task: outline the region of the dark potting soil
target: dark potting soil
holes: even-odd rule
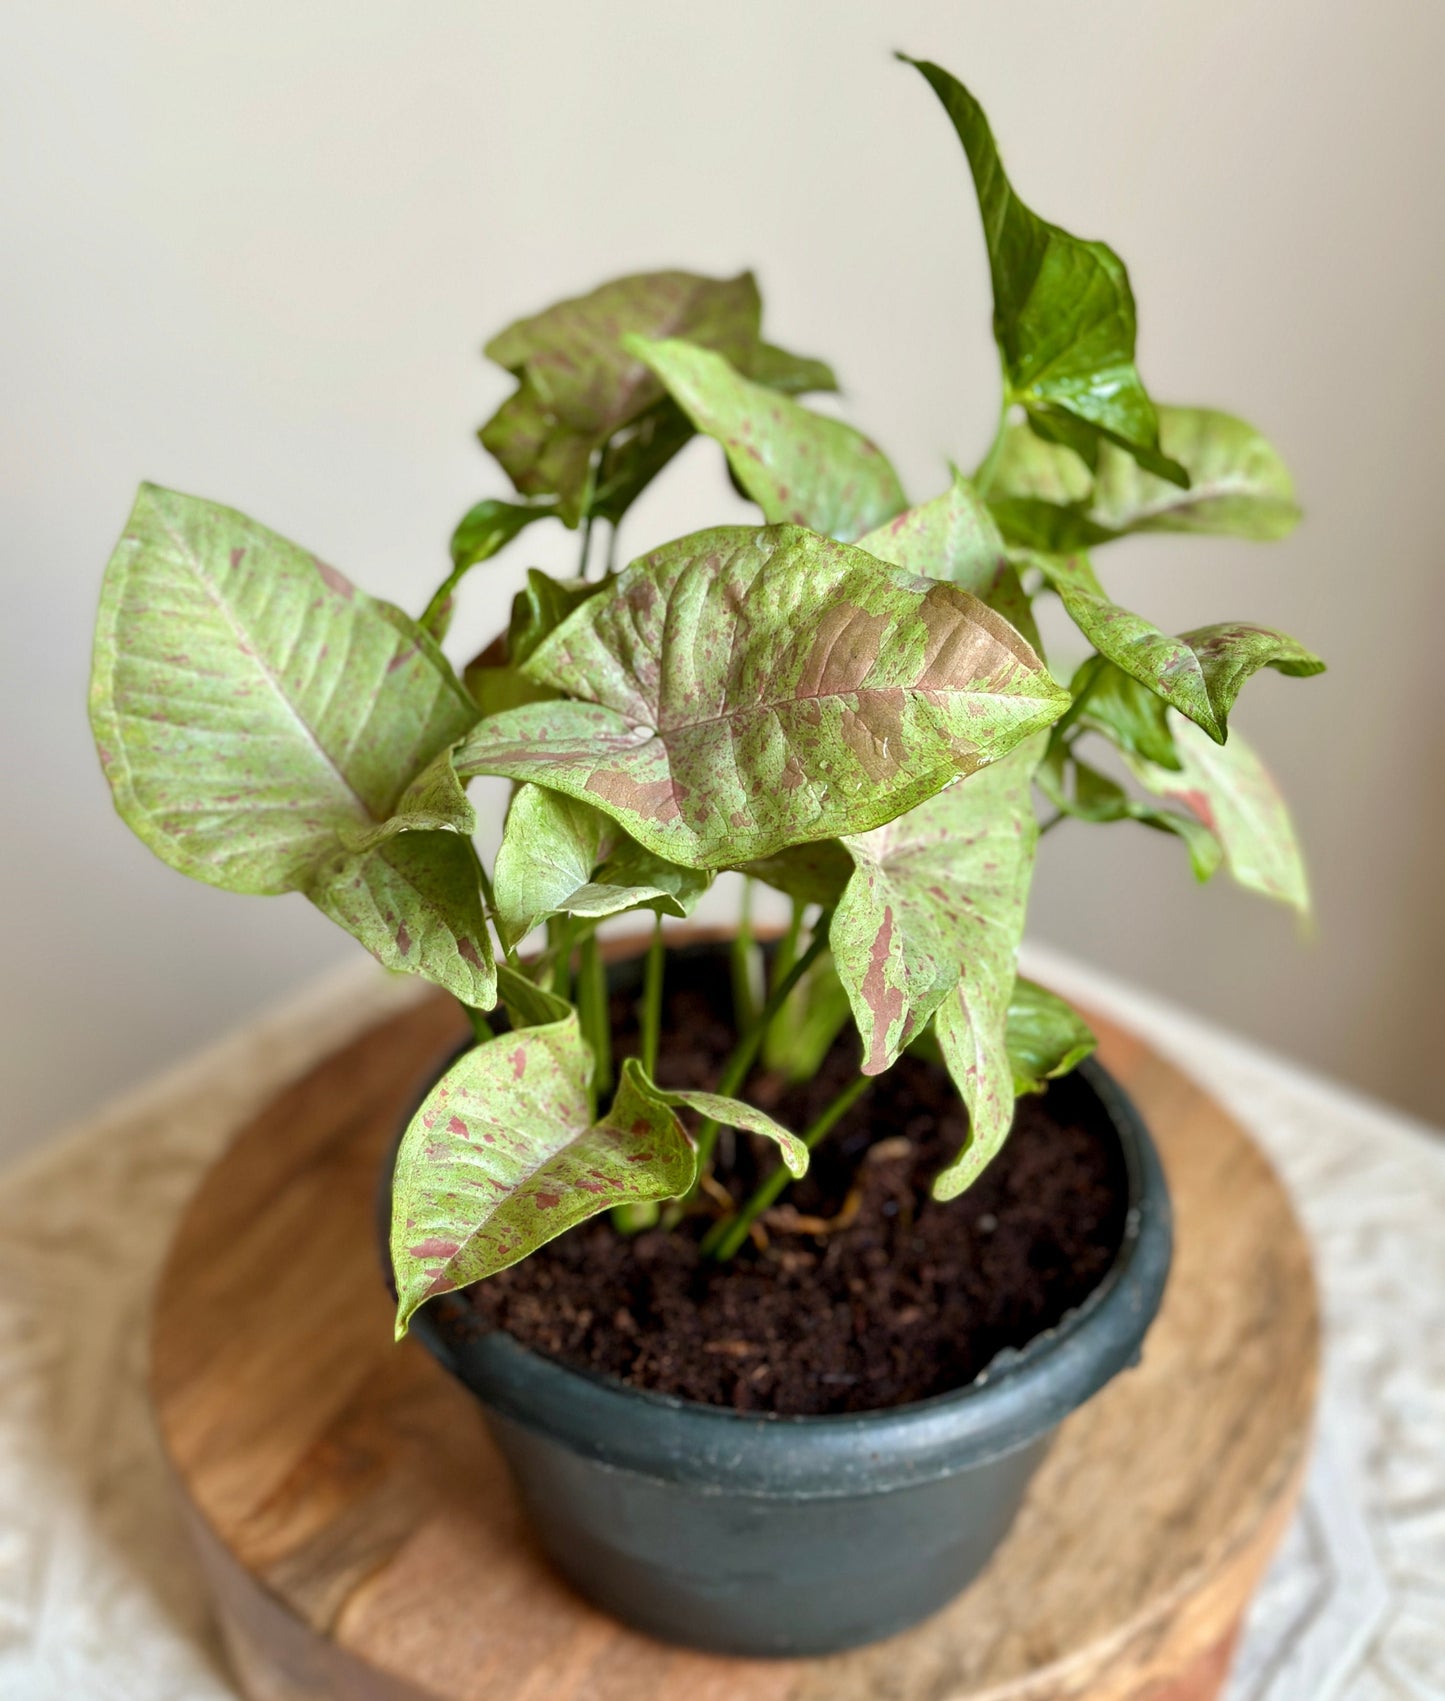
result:
[[[810,1170],[763,1219],[761,1240],[724,1265],[699,1256],[698,1241],[719,1212],[713,1203],[669,1232],[621,1237],[605,1215],[566,1233],[522,1263],[438,1304],[437,1321],[447,1330],[469,1335],[497,1328],[567,1365],[608,1375],[639,1388],[745,1411],[811,1416],[890,1407],[956,1389],[972,1380],[1004,1348],[1020,1348],[1083,1301],[1109,1268],[1122,1238],[1127,1183],[1116,1140],[1085,1113],[1089,1101],[1067,1080],[1020,1102],[1014,1127],[1002,1151],[968,1193],[945,1204],[931,1199],[928,1185],[964,1141],[968,1120],[945,1069],[907,1056],[882,1077],[815,1150]],[[717,956],[670,958],[658,1076],[674,1087],[712,1087],[733,1043],[726,965]],[[813,1078],[798,1086],[755,1072],[745,1095],[801,1132],[856,1071],[857,1045],[850,1026]],[[739,1199],[777,1162],[774,1147],[723,1132],[717,1180]],[[617,1055],[637,1050],[632,993],[612,1000]]]

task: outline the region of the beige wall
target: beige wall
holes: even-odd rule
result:
[[[1442,908],[1436,871],[1445,769],[1436,657],[1445,604],[1438,555],[1445,329],[1441,322],[1444,8],[1411,0],[1016,0],[1004,7],[943,0],[730,1],[729,5],[251,0],[204,6],[117,0],[9,0],[0,13],[0,390],[3,401],[4,761],[3,1147],[33,1140],[354,949],[299,900],[239,899],[187,883],[155,863],[113,820],[90,750],[82,707],[91,614],[101,568],[141,476],[229,500],[323,552],[371,588],[418,608],[441,571],[448,528],[468,502],[500,487],[469,435],[505,388],[476,355],[481,338],[513,315],[615,272],[667,263],[760,270],[777,338],[836,360],[852,412],[887,445],[917,496],[940,485],[944,457],[977,458],[994,408],[985,272],[963,167],[930,95],[885,52],[895,44],[942,59],[976,86],[993,112],[1015,178],[1038,208],[1121,249],[1143,306],[1142,366],[1158,396],[1229,404],[1274,433],[1296,469],[1310,521],[1274,551],[1191,541],[1127,544],[1109,570],[1115,592],[1168,626],[1242,615],[1277,623],[1323,649],[1334,670],[1320,682],[1256,681],[1240,717],[1292,790],[1313,854],[1321,913],[1317,942],[1301,946],[1286,917],[1227,889],[1192,890],[1176,846],[1140,830],[1066,828],[1046,841],[1034,931],[1352,1081],[1438,1117],[1445,1111],[1435,1060]],[[633,546],[745,511],[719,488],[714,454],[698,444],[628,526]],[[526,561],[479,575],[458,649],[496,623]]]

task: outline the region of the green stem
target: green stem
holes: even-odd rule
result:
[[[494,1038],[495,1034],[484,1012],[477,1008],[463,1004],[463,1008],[471,1024],[478,1043],[484,1043]]]
[[[611,1027],[604,965],[595,928],[590,928],[584,936],[579,950],[578,997],[580,1023],[593,1055],[592,1093],[595,1106],[612,1087]]]
[[[551,990],[558,996],[571,1001],[571,971],[572,925],[569,917],[562,915],[549,919],[547,929],[552,957],[551,970]]]
[[[730,945],[730,961],[735,1025],[740,1032],[750,1028],[756,1019],[757,1006],[752,977],[755,949],[752,915],[755,884],[754,879],[745,876],[737,931]]]
[[[773,988],[757,1020],[737,1043],[714,1091],[723,1096],[733,1096],[743,1083],[755,1059],[769,1025],[798,981],[827,945],[829,912],[825,910],[816,925],[809,946]],[[700,1127],[696,1139],[699,1174],[710,1159],[720,1126],[709,1118]]]
[[[1038,832],[1039,837],[1050,831],[1068,818],[1066,812],[1058,811],[1039,825]]]
[[[615,520],[609,522],[606,552],[604,562],[604,574],[610,574],[614,571],[619,525]]]
[[[640,1061],[649,1079],[655,1079],[661,1020],[665,966],[665,950],[661,914],[655,917],[654,929],[646,957],[641,1018],[641,1040]]]
[[[752,1225],[776,1200],[792,1179],[790,1173],[780,1162],[759,1185],[734,1215],[713,1225],[701,1243],[702,1252],[722,1262],[732,1258],[747,1240]],[[860,1074],[846,1085],[801,1136],[804,1145],[811,1151],[874,1083],[875,1078]]]
[[[582,524],[580,554],[577,572],[578,579],[586,579],[594,519],[593,515],[589,510]]]

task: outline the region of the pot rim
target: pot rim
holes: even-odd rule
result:
[[[493,1411],[608,1467],[704,1491],[763,1498],[836,1498],[919,1485],[980,1465],[1037,1441],[1137,1358],[1162,1298],[1172,1256],[1172,1214],[1162,1166],[1147,1128],[1130,1098],[1102,1065],[1090,1057],[1075,1069],[1119,1139],[1129,1189],[1124,1231],[1114,1261],[1084,1302],[1021,1349],[1004,1349],[966,1386],[902,1406],[816,1416],[746,1413],[646,1390],[542,1356],[500,1331],[459,1342],[444,1338],[427,1304],[413,1317],[410,1333]],[[379,1198],[383,1269],[391,1277],[385,1224],[390,1208],[391,1167],[383,1168]]]

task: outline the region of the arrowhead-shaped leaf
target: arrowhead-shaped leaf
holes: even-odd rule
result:
[[[566,914],[598,920],[645,904],[667,915],[687,916],[710,881],[706,875],[668,863],[629,841],[609,817],[586,803],[536,785],[523,784],[512,799],[495,865],[494,886],[498,925],[504,945],[512,947],[548,916]]]
[[[1170,833],[1183,840],[1189,852],[1193,874],[1202,884],[1216,873],[1223,858],[1222,846],[1212,831],[1193,814],[1160,809],[1131,797],[1123,787],[1079,758],[1075,750],[1054,746],[1037,773],[1042,791],[1059,810],[1069,816],[1100,824],[1130,819],[1156,830]]]
[[[1041,751],[1037,740],[876,831],[843,839],[858,867],[833,917],[829,941],[863,1041],[865,1074],[881,1073],[932,1017],[942,1053],[971,1115],[969,1145],[935,1182],[936,1196],[950,1198],[967,1187],[1002,1142],[1012,1121],[1014,1095],[1005,1035],[1038,833],[1029,788]]]
[[[961,585],[1005,617],[1038,654],[1042,652],[1038,629],[1000,531],[988,507],[971,483],[955,470],[950,487],[942,495],[906,511],[857,541],[858,546],[881,560],[912,572]]]
[[[609,437],[662,399],[663,388],[651,371],[623,347],[623,337],[634,332],[652,336],[682,336],[744,361],[759,341],[760,300],[751,273],[720,281],[675,270],[616,279],[581,297],[564,301],[503,331],[487,345],[487,356],[520,378],[519,388],[480,431],[481,443],[498,459],[520,493],[556,497],[561,518],[573,526],[587,510],[592,487],[593,457]]]
[[[1097,1040],[1088,1026],[1069,1004],[1045,988],[1022,976],[1017,976],[1008,1009],[1007,1030],[1007,1050],[1013,1070],[1015,1096],[1043,1091],[1048,1081],[1066,1075],[1097,1047]]]
[[[1183,468],[1161,451],[1157,416],[1135,366],[1136,312],[1125,266],[1114,251],[1101,242],[1081,240],[1034,214],[1012,190],[983,110],[964,85],[937,64],[910,60],[932,86],[961,140],[973,175],[986,238],[994,295],[994,332],[1001,352],[1010,401],[1022,404],[1044,433],[1092,455],[1102,437],[1117,443],[1153,472],[1183,486],[1189,481]]]
[[[1291,676],[1308,677],[1325,670],[1323,661],[1295,640],[1275,630],[1240,622],[1202,627],[1173,638],[1142,617],[1113,603],[1102,589],[1086,556],[1063,557],[1038,554],[1027,557],[1057,592],[1071,618],[1100,653],[1197,724],[1220,744],[1227,737],[1227,718],[1242,684],[1266,665]]]
[[[1175,772],[1135,757],[1128,760],[1132,771],[1148,790],[1185,807],[1222,844],[1225,862],[1232,876],[1244,887],[1292,906],[1303,916],[1310,912],[1310,895],[1304,861],[1287,807],[1271,775],[1255,752],[1235,730],[1226,746],[1215,745],[1189,724],[1177,722],[1172,730],[1181,767]]]
[[[716,439],[724,449],[736,479],[770,522],[792,522],[845,541],[854,540],[899,512],[907,500],[892,468],[874,443],[843,423],[809,411],[776,390],[748,379],[720,355],[686,341],[629,337],[626,347],[654,371],[699,431]]]
[[[92,724],[119,811],[140,838],[170,865],[191,876],[237,891],[271,893],[304,888],[347,832],[363,832],[389,819],[410,782],[476,720],[475,710],[438,651],[400,610],[370,598],[308,553],[231,509],[145,485],[105,574],[90,691]]]
[[[616,1205],[671,1198],[688,1191],[696,1175],[696,1151],[674,1114],[654,1096],[631,1058],[625,1063],[615,1101],[604,1117],[590,1119],[587,1090],[592,1061],[573,1017],[499,1037],[467,1051],[433,1088],[405,1133],[395,1164],[390,1252],[398,1290],[397,1336],[402,1336],[413,1313],[428,1298],[480,1280],[510,1266],[574,1225]]]
[[[727,527],[681,539],[632,564],[607,591],[584,604],[534,654],[524,669],[533,680],[570,694],[574,701],[528,705],[484,721],[458,755],[458,771],[532,780],[601,807],[655,854],[688,867],[733,867],[792,845],[876,827],[1054,720],[1069,700],[1016,632],[977,600],[954,586],[901,575],[862,552],[792,527]]]
[[[991,482],[990,501],[1001,526],[1013,544],[1059,552],[1086,547],[1135,532],[1173,531],[1269,540],[1286,536],[1300,519],[1291,478],[1276,450],[1253,427],[1231,415],[1203,408],[1160,407],[1160,440],[1166,452],[1185,466],[1191,480],[1187,491],[1155,476],[1113,445],[1100,445],[1095,475],[1071,450],[1043,441],[1023,425],[1010,427]]]

